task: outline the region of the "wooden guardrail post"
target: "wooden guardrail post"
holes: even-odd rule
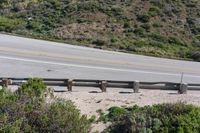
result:
[[[100,89],[103,91],[101,92],[106,92],[107,85],[107,81],[101,81],[100,84]]]
[[[188,84],[186,83],[181,83],[179,88],[179,92],[178,90],[179,94],[186,94],[188,89]]]
[[[72,92],[73,80],[68,80],[67,83],[67,87],[68,91]]]
[[[139,93],[139,83],[140,85],[139,81],[134,81],[133,84],[133,89],[134,93]]]
[[[6,87],[6,88],[11,84],[11,80],[7,79],[2,79],[2,87]]]

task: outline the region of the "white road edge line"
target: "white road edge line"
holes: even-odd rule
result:
[[[139,73],[153,74],[160,75],[176,76],[180,76],[180,73],[175,74],[171,73],[158,72],[148,71],[137,70],[125,69],[112,68],[108,67],[104,67],[92,66],[82,65],[74,64],[62,63],[58,62],[54,62],[39,60],[24,58],[19,58],[7,56],[0,56],[0,59],[14,60],[18,61],[29,62],[43,64],[55,65],[62,66],[77,67],[82,68],[97,69],[103,70],[116,71],[126,72]],[[185,74],[185,76],[190,77],[196,77],[200,78],[200,76],[197,76]]]

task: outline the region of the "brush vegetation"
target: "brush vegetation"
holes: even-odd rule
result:
[[[90,130],[90,126],[91,122],[87,118],[87,116],[79,114],[80,112],[74,105],[71,101],[66,101],[59,99],[53,97],[53,93],[49,90],[47,90],[45,85],[41,79],[35,78],[30,80],[26,83],[22,84],[18,91],[13,93],[7,90],[9,89],[4,88],[0,90],[0,132],[3,133],[88,133]],[[48,98],[50,102],[48,102]]]
[[[150,106],[138,107],[140,106],[126,107],[111,107],[108,111],[108,113],[100,113],[101,115],[99,119],[99,121],[103,121],[104,123],[111,122],[111,124],[108,128],[104,130],[104,133],[158,133],[199,133],[200,131],[200,108],[192,105],[188,105],[183,103],[177,103],[175,104],[161,104]]]

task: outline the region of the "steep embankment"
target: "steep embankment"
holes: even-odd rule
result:
[[[9,32],[44,39],[57,40],[74,44],[85,45],[93,47],[105,48],[149,55],[174,58],[190,58],[199,61],[200,59],[200,1],[196,0],[86,0],[64,0],[60,1],[56,0],[16,0],[0,0],[0,31]]]

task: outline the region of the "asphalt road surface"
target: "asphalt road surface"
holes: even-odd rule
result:
[[[181,73],[183,73],[183,82],[192,83],[200,83],[200,63],[196,62],[174,60],[143,56],[103,50],[70,45],[68,44],[57,43],[48,41],[38,40],[0,34],[0,77],[35,77],[50,78],[91,79],[114,80],[124,80],[155,81],[160,81],[181,82]]]

